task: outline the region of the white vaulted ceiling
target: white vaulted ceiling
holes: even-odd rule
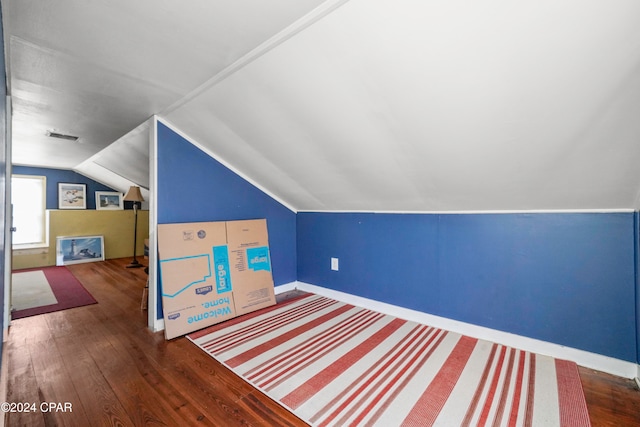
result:
[[[199,85],[314,8],[322,0],[246,0],[231,2],[219,0],[190,0],[186,2],[170,0],[114,0],[102,1],[66,0],[1,0],[9,92],[13,106],[13,160],[15,164],[73,169],[120,138],[131,139],[128,133],[153,115],[179,100]],[[77,143],[52,139],[46,136],[48,130],[81,137]],[[125,151],[121,156],[132,156],[131,162],[144,163],[134,153]],[[148,170],[148,164],[139,164]]]
[[[2,1],[8,74],[13,106],[13,160],[17,164],[77,169],[90,176],[92,169],[103,169],[139,184],[145,173],[128,171],[149,158],[134,140],[144,141],[145,130],[129,132],[155,113],[295,210],[434,211],[594,209],[640,208],[640,3],[636,0],[507,1],[503,0],[413,1],[409,0],[287,1],[134,1]],[[54,142],[45,136],[46,129],[79,135],[80,143]],[[124,163],[120,152],[133,157]]]

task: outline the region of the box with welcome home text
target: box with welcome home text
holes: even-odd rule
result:
[[[158,224],[158,247],[163,308],[166,340],[177,337],[252,311],[275,304],[274,284],[272,276],[266,219],[255,220],[169,224]]]

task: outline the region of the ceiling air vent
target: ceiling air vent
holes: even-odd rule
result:
[[[66,140],[71,141],[78,141],[79,137],[71,135],[63,134],[57,132],[51,131],[47,131],[47,136],[54,138]]]

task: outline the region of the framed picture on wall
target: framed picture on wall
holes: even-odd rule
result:
[[[103,236],[74,236],[68,237],[57,237],[56,254],[56,265],[65,265],[90,262],[101,261],[105,260],[104,253],[104,241]]]
[[[86,209],[86,184],[68,183],[58,183],[58,209]]]
[[[123,194],[121,193],[115,192],[95,191],[96,203],[96,210],[123,210]]]

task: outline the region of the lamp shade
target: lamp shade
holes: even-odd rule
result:
[[[140,202],[144,201],[144,199],[138,186],[131,186],[122,200],[127,201]]]

